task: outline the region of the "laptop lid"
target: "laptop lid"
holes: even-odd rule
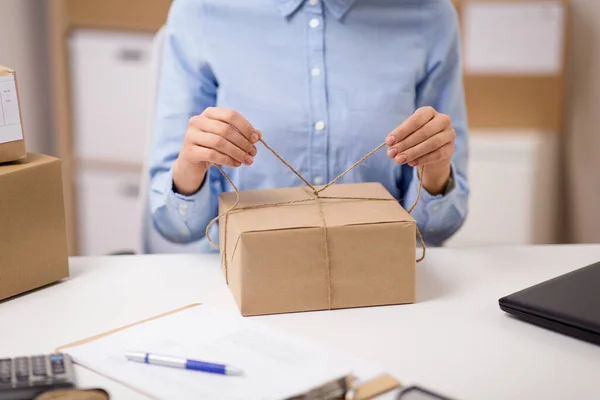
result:
[[[600,262],[598,262],[546,281],[501,298],[499,304],[501,309],[526,321],[564,334],[595,343],[600,344]]]

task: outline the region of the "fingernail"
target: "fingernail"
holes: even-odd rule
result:
[[[418,162],[416,161],[412,161],[408,164],[412,167],[413,167],[417,166]]]
[[[235,160],[234,165],[237,167],[241,166],[242,163],[237,161],[236,162]]]
[[[401,154],[395,157],[396,161],[396,162],[400,164],[404,164],[406,162],[407,158],[405,154]]]
[[[392,158],[396,156],[398,152],[396,148],[392,148],[388,149],[387,153],[390,158]]]
[[[396,140],[394,136],[391,135],[387,137],[385,141],[387,145],[394,145],[396,142]]]
[[[253,132],[250,137],[250,139],[254,144],[257,140],[258,142],[258,136],[257,134]]]
[[[257,150],[254,146],[250,151],[249,153],[251,156],[255,156],[257,154]]]
[[[251,165],[253,161],[253,158],[251,156],[247,155],[246,155],[244,159],[244,163],[247,165]]]

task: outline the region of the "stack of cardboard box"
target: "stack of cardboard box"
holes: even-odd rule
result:
[[[0,65],[0,300],[52,283],[69,276],[62,185],[61,163],[58,159],[44,154],[27,153],[25,143],[18,96],[16,72]]]

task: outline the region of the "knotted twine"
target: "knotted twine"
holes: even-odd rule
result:
[[[385,142],[378,146],[348,168],[331,181],[322,187],[318,189],[312,185],[294,168],[287,162],[271,147],[261,138],[258,140],[305,184],[309,190],[305,190],[312,198],[239,207],[240,193],[238,189],[226,172],[218,164],[213,164],[225,178],[233,188],[236,196],[236,200],[233,205],[226,211],[211,220],[206,229],[206,236],[208,241],[215,249],[219,250],[219,245],[215,244],[210,237],[209,231],[213,224],[224,217],[224,225],[223,262],[225,277],[228,285],[227,230],[229,215],[237,211],[289,205],[314,201],[318,209],[322,223],[324,242],[325,266],[326,277],[328,292],[328,309],[331,309],[332,302],[331,277],[331,273],[326,221],[320,201],[323,199],[346,200],[381,201],[398,201],[392,198],[351,197],[337,196],[324,196],[320,194],[341,179],[345,175],[385,146]],[[424,165],[417,170],[419,182],[417,194],[412,206],[407,210],[410,215],[419,201],[423,185],[422,179],[424,170]],[[426,248],[423,238],[417,226],[415,226],[417,235],[422,247],[422,254],[420,258],[416,260],[417,264],[425,258]],[[240,131],[232,125],[231,125],[235,130]]]

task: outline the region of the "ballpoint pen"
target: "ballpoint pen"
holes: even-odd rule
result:
[[[224,375],[243,375],[243,371],[237,368],[227,365],[200,361],[170,356],[160,355],[142,352],[127,352],[125,355],[127,359],[131,361],[162,366],[199,371]]]

